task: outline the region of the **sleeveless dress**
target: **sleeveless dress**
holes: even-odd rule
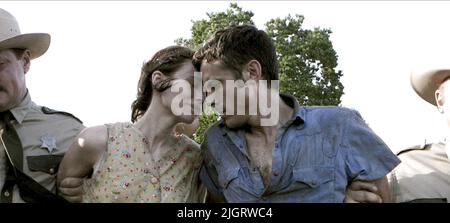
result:
[[[100,160],[96,165],[91,178],[86,179],[83,186],[84,193],[82,202],[93,203],[105,202],[110,203],[114,202],[125,203],[139,203],[170,202],[183,203],[204,202],[206,190],[200,184],[198,176],[202,161],[199,145],[185,135],[181,135],[174,144],[174,147],[160,158],[152,157],[148,150],[148,142],[141,132],[130,123],[117,123],[113,124],[106,124],[108,131],[107,149],[103,154]]]

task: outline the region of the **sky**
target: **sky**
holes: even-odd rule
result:
[[[228,8],[230,1],[172,1],[168,2],[150,1],[100,1],[96,2],[86,1],[2,1],[0,7],[12,13],[19,22],[22,33],[44,32],[52,35],[52,41],[48,52],[32,62],[30,71],[26,76],[27,85],[33,100],[38,104],[59,110],[67,111],[82,119],[86,127],[120,121],[130,121],[130,106],[136,95],[141,65],[160,49],[174,44],[174,40],[180,37],[189,38],[192,21],[207,18],[206,13],[223,11]],[[372,129],[380,136],[394,152],[425,141],[438,141],[443,139],[444,120],[436,108],[419,98],[411,88],[409,78],[411,73],[450,65],[447,55],[450,50],[450,2],[406,1],[318,1],[238,1],[238,6],[255,13],[253,19],[258,28],[264,29],[264,23],[273,18],[297,14],[305,16],[304,29],[317,27],[332,29],[331,40],[338,56],[338,69],[343,71],[344,94],[342,98],[342,106],[358,110]]]

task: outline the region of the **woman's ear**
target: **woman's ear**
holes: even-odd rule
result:
[[[152,74],[152,79],[151,77],[152,85],[154,86],[158,86],[164,79],[164,74],[162,72],[158,71],[154,71]]]
[[[252,60],[248,62],[246,67],[247,69],[248,74],[248,78],[252,80],[258,80],[262,79],[261,65],[260,64],[257,60]]]
[[[163,73],[159,71],[154,71],[152,74],[152,83],[153,89],[154,89],[160,92],[164,91],[171,87],[171,81],[172,79],[168,77]]]

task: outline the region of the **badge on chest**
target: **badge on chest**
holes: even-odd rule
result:
[[[56,148],[56,138],[53,136],[46,134],[41,137],[41,148],[46,148],[51,154]]]

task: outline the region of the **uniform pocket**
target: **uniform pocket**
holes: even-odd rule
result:
[[[27,159],[28,166],[30,171],[39,171],[44,172],[50,174],[56,174],[58,170],[60,162],[62,161],[63,155],[41,155],[39,156],[28,156]]]

